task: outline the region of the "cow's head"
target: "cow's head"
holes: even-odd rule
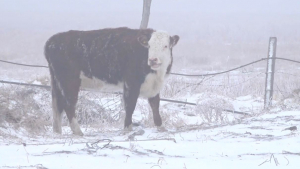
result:
[[[145,36],[139,36],[138,40],[143,46],[149,49],[148,60],[148,64],[151,68],[153,70],[165,69],[166,68],[171,64],[172,58],[172,49],[177,43],[179,39],[179,35],[171,36],[165,32],[159,31],[157,31],[152,33],[150,40]]]

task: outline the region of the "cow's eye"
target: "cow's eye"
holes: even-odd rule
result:
[[[167,44],[164,48],[168,48]]]

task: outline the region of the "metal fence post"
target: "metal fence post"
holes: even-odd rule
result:
[[[275,66],[276,50],[277,42],[277,38],[275,37],[271,37],[269,40],[268,56],[266,74],[265,92],[264,101],[264,108],[267,109],[272,105],[273,91],[274,74]]]

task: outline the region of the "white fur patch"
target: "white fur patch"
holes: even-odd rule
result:
[[[94,77],[93,79],[87,78],[82,71],[80,77],[82,80],[82,88],[86,88],[99,89],[102,91],[109,92],[122,92],[123,90],[123,83],[121,82],[116,85],[107,83],[104,81],[98,79]]]
[[[140,94],[142,97],[149,98],[156,96],[160,91],[163,85],[165,77],[165,74],[166,72],[162,70],[158,71],[156,72],[158,73],[151,73],[147,75],[143,84],[141,85]]]

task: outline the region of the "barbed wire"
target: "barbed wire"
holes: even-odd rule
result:
[[[273,59],[276,59],[288,61],[298,63],[300,64],[300,61],[298,61],[290,59],[284,58],[276,57]]]
[[[51,86],[47,85],[32,84],[20,82],[16,82],[3,80],[0,80],[0,83],[9,84],[17,85],[26,86],[37,87],[44,88],[50,90],[51,88]],[[119,95],[123,93],[119,92],[109,92],[101,91],[92,89],[84,88],[79,89],[82,91],[95,92],[99,92],[105,94],[114,94]]]
[[[186,76],[195,77],[199,76],[203,77],[201,76],[212,76],[226,73],[242,68],[256,63],[269,59],[267,58],[262,58],[262,59],[254,61],[249,63],[235,68],[220,72],[215,73],[199,74],[195,75],[197,74],[193,75],[188,74],[174,73],[169,73],[173,75]]]
[[[260,62],[266,60],[271,59],[273,58],[262,58],[262,59],[251,62],[247,64],[245,64],[235,68],[220,72],[207,74],[201,74],[195,75],[176,73],[169,73],[173,75],[196,77],[195,76],[205,77],[203,76],[213,76],[230,72],[247,66]],[[49,89],[51,88],[51,86],[43,85],[33,84],[18,82],[14,82],[10,81],[0,80],[0,83],[12,84],[19,85],[28,86],[39,87]],[[7,61],[1,60],[0,58],[0,62],[23,66],[34,67],[48,68],[48,66],[37,65],[33,65],[18,63]],[[273,59],[275,59],[284,60],[297,63],[300,63],[300,61],[289,59],[277,57]],[[83,89],[80,90],[87,91],[92,91],[99,92],[99,90]],[[105,93],[120,94],[120,92],[105,92],[101,91],[101,93]]]
[[[215,73],[202,74],[192,75],[188,74],[174,73],[169,73],[173,75],[186,76],[194,77],[201,76],[210,76],[222,74],[230,72],[244,67],[260,62],[265,60],[272,59],[276,59],[289,61],[297,63],[300,63],[300,61],[293,60],[284,58],[277,57],[273,58],[262,58],[258,60],[251,62],[247,64],[242,65],[238,67],[224,71]]]
[[[288,61],[300,64],[300,61],[298,61],[290,59],[284,58],[277,57],[273,58],[262,58],[258,60],[242,65],[235,68],[220,72],[214,73],[201,74],[197,74],[191,75],[192,74],[175,73],[169,73],[172,75],[185,76],[192,77],[196,77],[201,76],[199,77],[208,76],[212,76],[226,73],[242,68],[259,62],[270,59],[276,59]],[[11,64],[17,65],[30,67],[34,67],[49,68],[48,66],[38,65],[32,65],[19,63],[13,62],[2,60],[0,58],[0,62]]]
[[[51,89],[51,86],[45,85],[31,84],[19,82],[15,82],[0,80],[0,83],[12,84],[19,85],[35,87],[40,87],[46,89]],[[160,100],[162,101],[174,103],[189,105],[197,106],[197,104],[195,103],[188,102],[184,101],[180,101],[176,100],[168,99],[161,98]],[[249,116],[249,114],[247,113],[242,112],[234,110],[223,109],[223,111],[229,112],[242,115],[246,115]],[[119,92],[104,92],[97,90],[97,92],[108,94],[117,94],[119,95],[123,93]],[[86,91],[92,91],[94,90],[86,89],[83,88],[79,90]],[[108,103],[109,102],[105,103],[108,104]],[[114,102],[113,104],[115,104]]]
[[[50,68],[48,66],[38,65],[32,65],[20,63],[13,62],[2,60],[0,58],[0,62],[11,64],[22,66],[33,67],[46,68]]]
[[[275,71],[276,74],[282,74],[296,77],[300,77],[299,75],[297,75],[289,73],[283,72]]]
[[[276,59],[288,61],[298,63],[300,63],[300,61],[298,61],[290,59],[275,57],[277,58],[264,58],[251,62],[247,64],[242,65],[238,67],[224,71],[215,73],[203,74],[194,75],[177,73],[169,73],[172,75],[187,76],[192,77],[196,77],[213,76],[223,74],[242,68],[259,62],[270,59]],[[19,82],[14,82],[10,81],[0,80],[0,83],[12,84],[19,85],[28,86],[46,88],[44,89],[49,89],[52,87],[47,85],[31,84]],[[31,67],[48,68],[48,66],[37,65],[33,65],[18,63],[7,61],[1,60],[0,58],[0,62],[6,63],[23,66]],[[196,103],[192,103],[174,100],[166,99],[161,98],[163,99],[160,100],[164,101],[176,103],[191,105],[197,105]],[[79,90],[88,91],[94,91],[102,93],[118,94],[122,94],[123,93],[117,92],[103,92],[103,91],[87,89],[82,88]],[[228,110],[224,109],[224,111],[232,112],[234,113],[248,115],[247,113],[240,112],[232,110]]]
[[[183,76],[195,77],[199,76],[202,77],[209,76],[213,76],[227,73],[244,67],[260,62],[266,60],[271,59],[273,58],[263,58],[258,60],[257,60],[240,66],[235,68],[220,72],[215,73],[203,74],[194,75],[188,74],[175,73],[171,73],[169,74]],[[31,84],[19,82],[14,82],[10,81],[0,80],[0,83],[12,84],[19,85],[28,86],[39,87],[49,89],[52,87],[45,85]],[[48,68],[48,66],[36,65],[32,65],[20,63],[13,62],[2,60],[0,58],[0,62],[17,65],[31,67]],[[293,60],[291,59],[277,57],[272,59],[276,59],[288,61],[298,63],[300,63],[300,61]],[[85,89],[82,88],[81,90],[86,91],[90,91],[99,92],[99,90]],[[102,92],[100,93],[122,94],[119,92],[107,92],[101,91]]]
[[[8,84],[12,84],[26,86],[39,87],[47,89],[50,89],[51,87],[52,86],[43,85],[33,84],[18,82],[14,82],[10,81],[0,80],[0,83]]]

